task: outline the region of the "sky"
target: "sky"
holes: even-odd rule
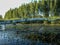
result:
[[[18,8],[21,4],[28,3],[31,1],[29,0],[0,0],[0,16],[1,14],[4,18],[5,13],[11,8],[13,9],[17,7]]]

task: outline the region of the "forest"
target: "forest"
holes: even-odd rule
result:
[[[6,28],[5,31],[7,31],[8,31],[9,35],[10,37],[11,35],[9,34],[12,34],[15,33],[13,34],[17,36],[15,36],[10,39],[10,38],[8,39],[12,40],[12,38],[15,39],[17,39],[18,42],[20,38],[19,38],[22,33],[22,38],[23,36],[22,40],[23,38],[26,39],[34,41],[38,41],[37,44],[39,41],[39,44],[42,40],[43,43],[48,43],[50,45],[56,45],[60,44],[60,27],[59,23],[60,24],[60,0],[34,0],[29,3],[25,3],[20,6],[19,7],[14,9],[10,8],[5,14],[4,19],[4,21],[6,21],[4,24],[6,27],[4,28]],[[35,18],[33,19],[38,18],[44,18],[45,20],[45,18],[53,20],[57,21],[56,22],[57,24],[56,24],[52,21],[53,22],[49,22],[49,24],[45,23],[49,21],[42,20],[44,21],[40,21],[39,24],[37,20],[37,22],[35,21],[36,22],[31,21],[29,22],[25,22],[19,23],[20,20],[20,19],[24,20],[22,19],[27,19],[30,18]],[[9,33],[9,29],[11,31],[13,32],[11,33]],[[8,24],[10,25],[5,25],[7,21]],[[1,15],[0,18],[0,19],[3,19]],[[17,20],[18,21],[19,22],[13,22]],[[31,45],[35,45],[33,41],[33,44]],[[54,20],[56,19],[59,19],[59,20]],[[9,22],[11,22],[11,24],[8,23]],[[17,37],[17,38],[13,38],[15,37]],[[17,19],[19,19],[19,21],[18,20]],[[4,32],[4,30],[2,31]],[[6,34],[8,32],[5,33]],[[26,35],[25,33],[26,31]],[[27,42],[29,42],[28,40]],[[20,41],[19,43],[21,43]],[[1,23],[1,20],[0,21]],[[25,20],[26,21],[28,20]],[[42,24],[43,23],[45,24]]]
[[[34,1],[29,2],[31,3],[25,3],[20,6],[18,7],[20,8],[16,8],[14,9],[10,8],[5,14],[4,19],[19,19],[32,18],[48,18],[53,19],[60,18],[60,0],[41,0],[43,1],[39,0],[38,1],[36,0]]]

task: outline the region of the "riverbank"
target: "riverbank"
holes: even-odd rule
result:
[[[21,24],[11,25],[13,24],[6,25],[6,30],[11,29],[19,30],[26,31],[36,31],[45,32],[43,31],[47,32],[51,32],[60,33],[60,24],[36,24],[38,23],[34,24],[33,23],[31,24]]]

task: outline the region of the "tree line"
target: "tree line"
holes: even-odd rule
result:
[[[5,13],[5,17],[3,18],[7,19],[18,18],[22,19],[27,18],[45,18],[43,17],[48,18],[50,16],[59,16],[60,15],[59,11],[60,13],[60,8],[59,3],[60,5],[60,0],[48,0],[44,1],[46,0],[38,1],[35,0],[34,2],[31,2],[27,4],[23,4],[20,6],[18,7],[20,8],[11,9],[11,8]]]

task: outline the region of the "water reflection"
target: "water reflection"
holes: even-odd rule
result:
[[[13,28],[14,29],[10,28],[12,29],[0,30],[0,45],[50,45],[48,44],[53,45],[55,44],[46,43],[42,43],[44,42],[37,40],[39,41],[35,41],[23,38],[23,36],[30,33],[28,30],[28,33],[22,31],[22,33],[20,30],[16,30]],[[3,25],[3,29],[6,29],[4,27]],[[40,29],[39,31],[41,31]],[[13,27],[13,26],[12,25],[12,27]],[[41,29],[42,29],[42,28],[41,27]],[[17,34],[17,32],[18,32],[18,33]],[[32,33],[33,33],[33,32],[32,31]],[[35,33],[36,33],[36,32],[35,31]]]
[[[5,25],[0,25],[0,30],[5,30]]]
[[[48,43],[42,43],[42,41],[34,41],[26,39],[25,39],[20,36],[24,35],[20,33],[18,36],[16,33],[17,32],[13,30],[11,31],[0,31],[0,45],[48,45]],[[25,33],[24,32],[24,34],[25,34]]]

